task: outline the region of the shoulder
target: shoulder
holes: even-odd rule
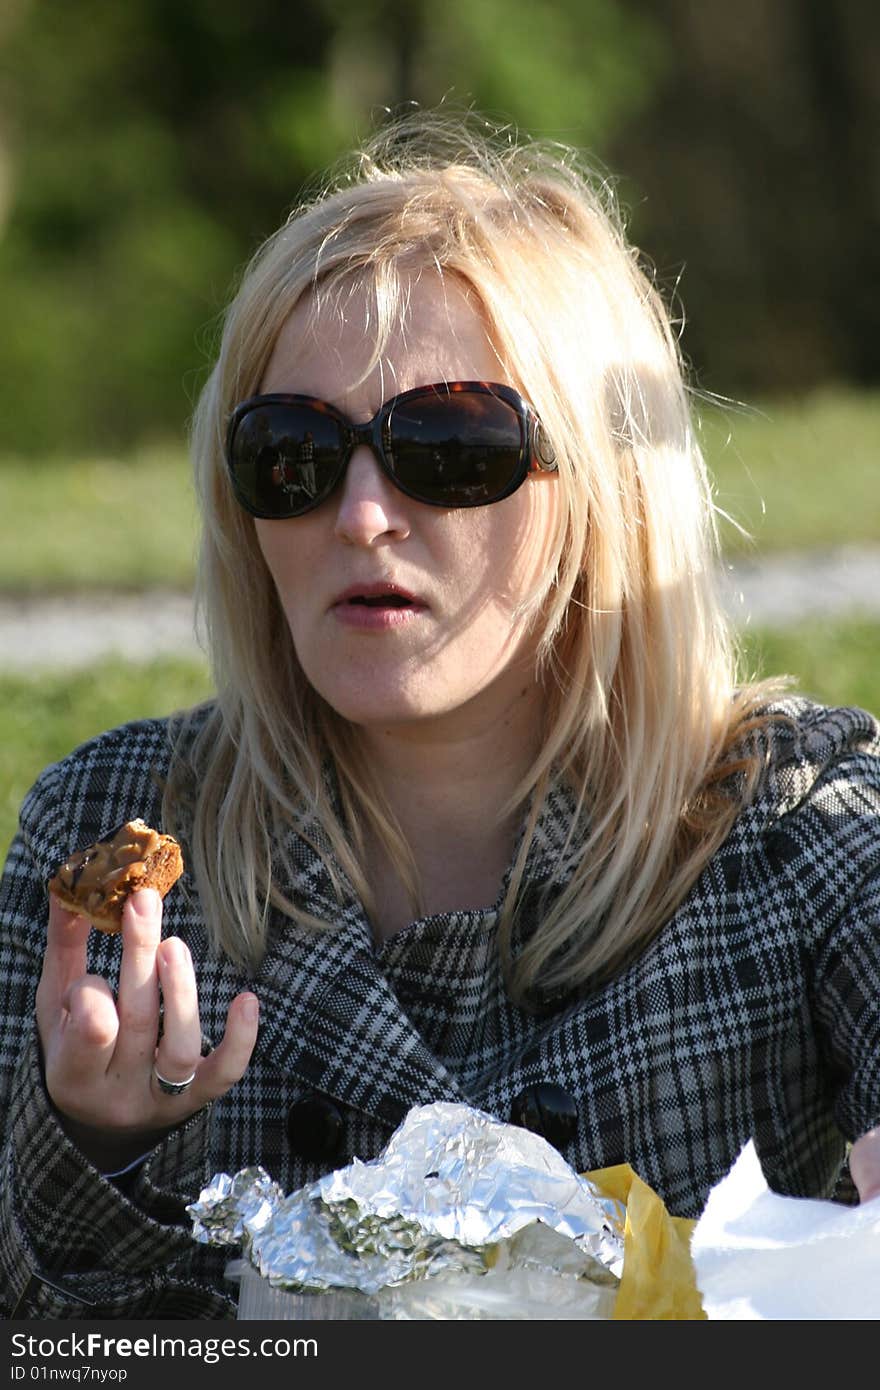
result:
[[[758,798],[768,812],[782,816],[796,809],[807,799],[824,788],[844,788],[847,783],[857,783],[880,788],[880,724],[872,713],[855,707],[829,707],[799,697],[780,700],[760,710],[760,730],[756,738],[757,750],[766,770],[758,789]]]
[[[159,827],[163,792],[175,757],[184,753],[211,712],[210,704],[182,715],[131,722],[106,731],[76,747],[69,755],[44,769],[23,801],[20,816],[20,833],[36,863],[48,874],[61,858],[106,834],[124,821],[139,817]]]
[[[809,777],[812,770],[818,773],[847,757],[854,756],[864,758],[866,768],[880,759],[880,722],[871,712],[855,707],[833,707],[823,705],[802,697],[790,697],[773,702],[760,711],[763,727],[763,738],[768,764],[796,791],[799,785],[797,778]]]
[[[880,724],[870,712],[856,708],[823,706],[801,698],[790,698],[764,708],[758,732],[750,736],[751,748],[763,762],[763,773],[751,801],[734,828],[733,842],[758,847],[773,871],[781,871],[797,888],[799,896],[819,907],[832,883],[838,904],[857,889],[860,883],[880,870]]]

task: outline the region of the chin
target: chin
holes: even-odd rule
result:
[[[319,694],[339,717],[354,725],[365,727],[385,727],[405,725],[418,722],[440,712],[425,708],[421,702],[400,693],[383,694],[374,690],[366,693],[316,687]]]
[[[399,729],[424,723],[439,716],[439,712],[427,711],[421,708],[394,703],[382,705],[333,705],[336,712],[350,724],[366,729],[382,730]]]

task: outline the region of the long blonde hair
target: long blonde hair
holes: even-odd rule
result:
[[[607,974],[642,945],[670,914],[723,838],[758,772],[748,759],[730,752],[755,720],[762,689],[736,687],[734,642],[716,590],[717,545],[710,485],[696,439],[677,340],[661,297],[628,244],[608,186],[585,171],[571,152],[478,129],[474,122],[418,115],[385,132],[338,179],[297,210],[255,255],[227,312],[218,360],[199,401],[193,425],[193,457],[203,520],[198,590],[218,694],[187,757],[195,788],[186,837],[206,915],[218,948],[240,962],[256,963],[264,949],[270,906],[310,931],[333,928],[285,893],[291,826],[312,844],[342,892],[340,870],[371,913],[374,899],[363,868],[365,827],[386,846],[419,913],[418,874],[403,831],[379,791],[348,727],[305,681],[251,520],[233,500],[223,462],[224,427],[233,404],[257,391],[279,331],[298,300],[362,283],[375,298],[377,359],[390,329],[405,316],[405,271],[429,266],[463,281],[478,300],[507,377],[534,405],[555,448],[563,502],[546,580],[526,604],[540,634],[540,660],[547,693],[543,748],[513,798],[526,822],[501,913],[499,938],[514,994],[573,988]],[[512,953],[511,938],[529,845],[547,793],[555,783],[565,785],[576,808],[559,858],[565,881],[522,950]],[[180,813],[180,777],[168,788],[167,813]]]

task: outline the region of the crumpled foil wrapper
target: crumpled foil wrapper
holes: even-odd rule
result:
[[[242,1247],[243,1254],[274,1287],[302,1292],[354,1291],[375,1295],[428,1279],[455,1280],[459,1289],[492,1272],[492,1286],[500,1289],[502,1272],[511,1288],[529,1279],[544,1290],[547,1278],[616,1288],[623,1267],[625,1210],[621,1203],[603,1196],[542,1137],[462,1104],[439,1103],[412,1108],[378,1160],[352,1163],[285,1197],[261,1167],[243,1169],[234,1177],[220,1173],[188,1208],[196,1241]],[[406,1304],[429,1294],[407,1289],[392,1316],[407,1317]]]

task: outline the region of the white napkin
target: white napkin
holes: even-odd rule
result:
[[[826,1201],[779,1196],[768,1189],[753,1143],[748,1142],[728,1175],[713,1189],[692,1236],[692,1253],[705,1310],[710,1319],[804,1320],[811,1319],[874,1320],[880,1317],[880,1198],[852,1208]]]

